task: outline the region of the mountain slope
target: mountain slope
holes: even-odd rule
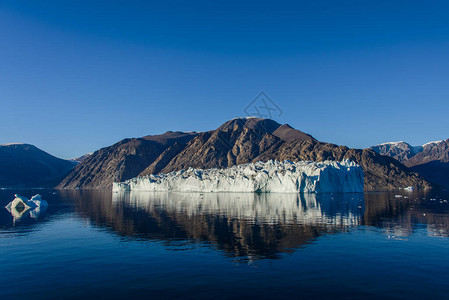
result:
[[[298,130],[296,130],[287,125],[281,125],[272,120],[255,118],[238,118],[226,122],[215,130],[202,133],[190,141],[183,150],[172,159],[161,171],[165,173],[191,167],[207,169],[208,168],[225,167],[252,162],[255,158],[275,145],[287,142],[283,138],[294,141],[310,140],[314,140],[314,138]],[[150,173],[143,173],[139,175],[146,175]]]
[[[57,158],[38,148],[32,145],[26,144],[4,144],[0,146],[0,187],[51,187],[58,183],[76,164],[74,162]]]
[[[401,162],[405,162],[412,157],[422,150],[423,146],[412,146],[405,142],[402,141],[398,142],[393,142],[385,143],[370,147],[372,150],[380,154],[392,157],[396,159]]]
[[[66,188],[70,189],[79,188],[88,188],[106,189],[111,188],[114,181],[121,181],[129,179],[138,175],[153,162],[168,148],[177,143],[183,144],[198,134],[193,133],[174,132],[170,131],[161,135],[153,136],[148,136],[141,138],[135,138],[125,139],[111,146],[103,148],[95,152],[80,163],[75,168],[69,175],[60,182],[57,188]]]
[[[441,141],[431,142],[421,146],[416,146],[414,147],[404,142],[388,143],[371,147],[371,149],[383,155],[390,156],[397,159],[402,162],[413,171],[419,174],[428,181],[447,187],[449,187],[449,139]]]
[[[365,173],[365,189],[391,189],[401,187],[412,186],[425,188],[431,185],[395,159],[378,154],[372,150],[352,149],[318,141],[311,136],[287,125],[282,125],[272,120],[256,118],[237,118],[226,122],[215,130],[199,133],[177,133],[169,132],[160,136],[151,136],[135,139],[127,139],[111,146],[99,150],[76,167],[57,187],[62,188],[111,188],[113,181],[123,181],[133,177],[175,171],[191,167],[204,169],[211,168],[224,168],[240,164],[273,159],[282,161],[288,159],[293,161],[306,160],[317,161],[350,159],[361,165]]]

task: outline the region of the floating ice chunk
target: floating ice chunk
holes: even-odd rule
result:
[[[41,199],[41,196],[38,194],[34,196],[30,200],[26,197],[15,194],[15,199],[9,203],[5,207],[8,211],[14,217],[14,222],[19,220],[26,216],[30,216],[33,218],[37,218],[41,213],[45,211],[48,205],[47,201]]]
[[[46,212],[47,206],[41,206],[43,207],[38,207],[34,209],[29,211],[29,216],[34,219],[36,219],[42,214]]]
[[[28,198],[15,194],[15,199],[9,203],[6,207],[8,210],[17,209],[15,210],[21,211],[35,208],[37,207],[35,203],[30,201]]]
[[[305,161],[295,162],[286,161],[280,162],[271,160],[267,162],[259,162],[239,165],[224,169],[210,169],[204,170],[191,168],[166,174],[161,174],[135,178],[119,183],[113,183],[113,191],[139,190],[146,191],[169,191],[192,192],[291,192],[297,193],[302,192],[306,193],[317,192],[363,192],[363,183],[364,177],[362,168],[355,163],[345,160],[338,162],[334,161],[314,162]]]
[[[48,205],[48,204],[46,200],[42,200],[41,195],[37,194],[38,195],[35,195],[28,201],[34,203],[36,207],[47,207]]]

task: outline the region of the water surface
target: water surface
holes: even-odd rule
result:
[[[404,299],[447,298],[449,294],[448,279],[449,255],[449,198],[447,194],[432,192],[317,194],[297,194],[203,193],[153,193],[137,192],[113,194],[109,191],[21,191],[26,197],[38,192],[49,202],[48,210],[11,213],[0,207],[0,299],[121,298],[208,298],[228,299],[241,297],[263,299],[286,297],[324,299],[330,298],[353,299]],[[14,191],[0,191],[0,206],[4,206],[13,199]]]

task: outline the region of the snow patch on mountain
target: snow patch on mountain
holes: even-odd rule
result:
[[[385,145],[396,145],[404,143],[407,144],[406,142],[402,141],[399,141],[395,142],[387,142],[376,145],[376,146]]]
[[[20,145],[26,145],[23,143],[2,143],[4,144],[0,144],[0,146],[5,146]]]
[[[325,193],[330,192],[363,192],[364,176],[362,168],[355,163],[347,160],[339,162],[334,161],[314,162],[305,161],[295,162],[287,161],[281,162],[270,160],[266,162],[258,162],[239,165],[224,169],[190,169],[163,174],[138,177],[123,182],[113,183],[113,191],[168,191],[191,192],[272,192],[302,192],[306,193],[319,192]]]
[[[441,140],[437,141],[432,141],[427,143],[422,146],[423,147],[427,146],[428,145],[434,144],[438,144],[442,142],[444,142],[444,140]]]

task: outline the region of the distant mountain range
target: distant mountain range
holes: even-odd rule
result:
[[[351,149],[347,147],[321,142],[309,135],[293,128],[286,124],[282,125],[270,119],[252,118],[237,118],[226,122],[215,130],[200,133],[194,132],[167,132],[161,135],[149,136],[139,138],[125,139],[111,146],[103,148],[95,152],[78,165],[72,171],[57,187],[61,189],[67,188],[100,189],[111,189],[113,181],[123,181],[138,176],[175,171],[191,167],[204,169],[211,168],[224,168],[240,164],[259,161],[266,161],[272,159],[281,161],[286,160],[296,161],[303,160],[316,161],[349,159],[361,165],[365,173],[365,190],[384,190],[410,186],[421,188],[426,188],[432,185],[392,157],[382,156],[371,149]]]
[[[82,156],[71,159],[69,159],[77,164],[82,162],[87,158],[93,154],[94,153],[89,153],[82,155]]]
[[[370,148],[380,154],[389,156],[396,159],[414,171],[418,173],[427,180],[446,187],[449,187],[449,139],[440,141],[430,142],[421,146],[412,146],[404,141],[384,143]]]
[[[363,168],[365,175],[365,190],[388,190],[410,186],[421,188],[429,188],[434,183],[448,187],[449,169],[449,140],[429,143],[422,146],[413,146],[404,142],[386,143],[366,149],[353,149],[343,146],[318,141],[313,137],[286,124],[282,125],[270,119],[254,118],[237,118],[226,122],[214,130],[203,132],[178,132],[168,131],[164,134],[125,139],[115,144],[71,160],[59,159],[31,145],[25,144],[8,144],[0,145],[0,187],[56,187],[60,189],[110,189],[113,182],[124,181],[135,177],[181,170],[189,168],[224,168],[240,164],[267,160],[316,161],[349,159],[356,162]]]
[[[76,162],[57,158],[43,151],[32,145],[26,144],[0,144],[0,187],[53,187],[59,183],[75,166]]]

